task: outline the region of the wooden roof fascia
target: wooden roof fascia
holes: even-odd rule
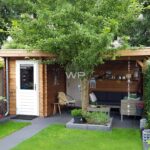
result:
[[[14,50],[8,49],[10,50],[0,50],[0,57],[18,57],[16,58],[21,57],[26,57],[26,58],[30,57],[39,58],[39,57],[41,58],[45,57],[43,58],[53,58],[57,57],[53,54],[48,53],[36,50],[32,51],[23,50],[23,49]]]
[[[15,49],[17,50],[11,49],[4,49],[0,50],[0,57],[33,57],[37,58],[41,57],[42,59],[42,57],[47,58],[56,58],[56,55],[52,54],[51,54],[47,52],[36,50],[31,51],[23,49]],[[143,48],[139,49],[135,50],[137,49],[123,50],[117,51],[116,56],[118,57],[116,58],[127,57],[149,57],[150,55],[150,47],[146,48]]]
[[[150,48],[148,47],[149,48],[135,49],[131,50],[133,49],[129,50],[122,50],[117,52],[117,56],[120,57],[128,57],[141,56],[148,56],[146,57],[150,56]]]

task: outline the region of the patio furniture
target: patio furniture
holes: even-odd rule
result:
[[[53,103],[54,106],[53,111],[53,115],[57,114],[56,113],[57,107],[59,112],[60,116],[61,114],[60,104],[59,103]]]
[[[108,106],[104,106],[92,107],[89,106],[87,109],[87,111],[94,112],[92,111],[98,112],[102,112],[108,114],[110,117],[110,109],[112,109]]]
[[[132,116],[141,116],[142,114],[137,113],[137,107],[136,109],[137,104],[141,102],[140,100],[121,100],[121,112],[120,110],[121,116],[121,121],[123,121],[123,115]]]
[[[58,102],[57,103],[53,103],[54,107],[53,112],[54,115],[56,112],[57,107],[59,111],[60,116],[61,114],[61,106],[70,105],[75,106],[76,100],[75,100],[70,96],[66,94],[63,92],[58,92],[58,96],[57,99],[58,97]]]
[[[97,98],[97,105],[101,105],[108,106],[112,108],[120,108],[121,103],[121,99],[127,95],[127,92],[115,92],[101,91],[93,91],[93,92]]]
[[[127,95],[127,93],[121,92],[113,92],[97,91],[92,91],[96,97],[97,101],[96,102],[96,106],[99,107],[103,107],[101,106],[105,107],[107,106],[111,108],[115,108],[120,109],[121,101],[122,98],[123,100],[123,97]]]

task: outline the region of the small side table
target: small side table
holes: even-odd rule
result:
[[[61,111],[60,104],[58,103],[53,103],[54,106],[53,111],[53,115],[55,115],[57,111],[57,107],[60,115],[61,115]]]
[[[123,117],[124,115],[131,116],[141,116],[141,114],[139,114],[138,115],[136,106],[139,102],[143,102],[139,100],[132,100],[128,99],[130,100],[123,100],[125,99],[121,100],[121,112],[120,110],[121,116],[121,121],[123,121]]]

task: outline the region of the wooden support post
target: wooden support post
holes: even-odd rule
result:
[[[87,108],[89,104],[89,98],[88,94],[89,90],[89,84],[88,79],[84,78],[85,79],[81,80],[81,91],[82,105],[82,109],[83,111],[87,111]]]

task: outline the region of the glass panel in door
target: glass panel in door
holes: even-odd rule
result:
[[[34,66],[31,64],[20,64],[20,89],[25,90],[33,90],[34,88]]]

